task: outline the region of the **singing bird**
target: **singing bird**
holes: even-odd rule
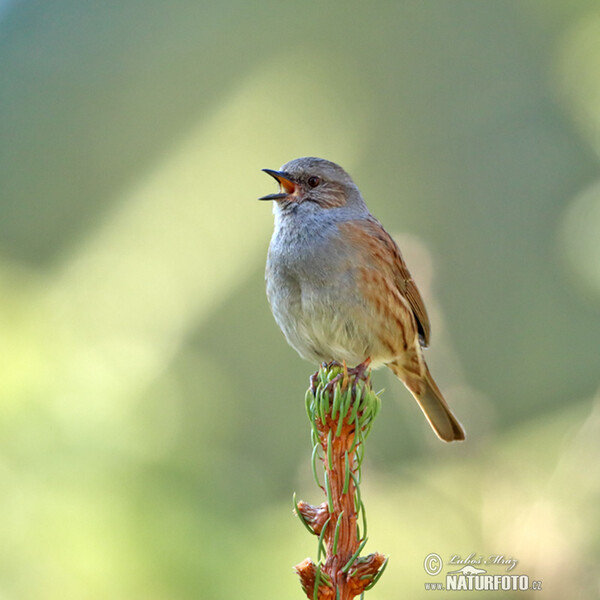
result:
[[[280,170],[262,169],[279,182],[280,191],[259,199],[274,201],[275,226],[268,253],[266,269],[267,296],[275,319],[290,345],[305,359],[317,363],[335,360],[353,366],[370,360],[373,367],[387,366],[405,385],[415,398],[437,436],[447,442],[466,439],[464,430],[450,409],[429,371],[422,352],[430,340],[430,324],[422,298],[407,268],[397,244],[368,209],[358,188],[345,170],[337,164],[321,158],[303,157],[284,164]]]

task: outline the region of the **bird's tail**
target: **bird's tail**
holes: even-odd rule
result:
[[[451,411],[442,394],[426,366],[424,376],[418,378],[418,385],[416,380],[406,376],[398,365],[392,363],[388,365],[412,393],[436,435],[442,440],[448,442],[465,440],[465,432],[462,426]]]

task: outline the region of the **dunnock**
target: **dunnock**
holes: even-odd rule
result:
[[[430,326],[424,303],[395,242],[368,210],[359,190],[345,170],[333,162],[313,157],[303,157],[288,162],[278,171],[263,169],[280,183],[280,192],[260,198],[274,201],[275,227],[269,249],[266,268],[267,294],[274,317],[289,343],[303,358],[316,362],[336,360],[354,366],[369,359],[374,368],[384,365],[390,368],[414,396],[436,434],[444,441],[465,440],[464,430],[452,413],[430,373],[423,356],[423,348],[429,344]]]

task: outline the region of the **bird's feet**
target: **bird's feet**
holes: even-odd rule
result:
[[[349,373],[361,379],[365,379],[368,377],[368,373],[369,367],[372,361],[370,357],[367,357],[364,361],[355,367],[347,370]]]
[[[337,361],[323,362],[320,368],[329,369],[337,367],[341,369],[341,373],[335,376],[327,385],[327,387],[331,387],[341,380],[345,383],[343,386],[345,390],[349,377],[361,379],[366,382],[369,378],[370,374],[369,368],[372,361],[370,357],[367,357],[364,361],[355,367],[348,368],[344,360],[341,364]],[[311,388],[315,391],[318,383],[319,371],[316,371],[310,378]]]

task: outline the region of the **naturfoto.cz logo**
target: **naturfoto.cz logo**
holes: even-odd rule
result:
[[[538,580],[530,580],[529,575],[509,573],[518,565],[519,560],[500,554],[485,556],[472,553],[465,558],[457,554],[451,555],[446,564],[450,566],[445,575],[445,581],[425,582],[425,589],[435,591],[537,591],[542,589],[542,582]],[[431,576],[437,576],[442,572],[444,565],[442,557],[436,553],[430,553],[425,558],[423,564],[425,572]],[[504,573],[489,573],[487,568],[502,568]],[[459,566],[458,570],[453,568]],[[484,564],[486,568],[481,568]]]

